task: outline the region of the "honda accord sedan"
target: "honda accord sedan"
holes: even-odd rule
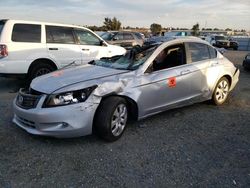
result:
[[[201,39],[190,38],[186,38],[170,40],[161,44],[150,46],[138,47],[126,53],[125,55],[93,61],[86,65],[82,65],[75,67],[69,67],[39,77],[33,80],[29,88],[20,90],[14,101],[14,115],[13,122],[17,125],[31,134],[58,137],[72,137],[88,135],[94,132],[106,140],[111,141],[115,141],[121,137],[125,129],[129,119],[139,120],[163,111],[203,101],[210,100],[216,105],[220,105],[224,103],[228,97],[229,93],[235,86],[238,81],[239,75],[239,71],[232,63],[209,44]]]

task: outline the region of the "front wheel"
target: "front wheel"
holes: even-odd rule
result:
[[[104,139],[108,141],[115,141],[119,139],[122,135],[126,127],[128,116],[128,110],[126,101],[122,98],[118,97],[109,97],[111,98],[104,99],[101,103],[97,110],[94,122],[94,127],[98,135]]]
[[[222,77],[218,82],[215,88],[213,95],[212,100],[214,103],[214,104],[218,105],[222,105],[226,100],[229,94],[230,85],[228,79],[226,77]]]

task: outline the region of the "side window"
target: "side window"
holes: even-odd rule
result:
[[[131,33],[124,33],[124,40],[134,40],[134,38]]]
[[[100,46],[101,42],[100,39],[90,32],[86,30],[82,30],[78,29],[79,30],[75,30],[75,32],[77,39],[81,45],[93,45]]]
[[[210,58],[213,59],[217,57],[217,51],[213,48],[210,46],[208,46],[209,51],[210,55]]]
[[[41,25],[29,24],[15,24],[13,28],[12,35],[12,41],[17,42],[25,42],[40,43],[41,41]]]
[[[153,68],[152,66],[153,71],[156,71],[173,67],[176,67],[181,65],[186,64],[186,60],[185,49],[183,44],[176,44],[178,45],[173,45],[169,47],[168,47],[159,53],[153,62]]]
[[[209,51],[208,50],[208,46],[206,44],[198,43],[188,43],[189,47],[190,55],[191,53],[191,58],[192,62],[196,62],[208,59],[210,59]]]
[[[139,33],[134,33],[134,35],[135,35],[137,39],[142,40],[143,39],[141,34]]]
[[[75,42],[73,34],[72,28],[68,27],[52,26],[46,26],[46,42],[49,43],[53,43],[70,44],[75,44]]]
[[[118,33],[113,37],[117,40],[124,40],[124,38],[123,33]]]

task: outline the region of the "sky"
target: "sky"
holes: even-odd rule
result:
[[[194,24],[199,23],[201,28],[205,27],[210,28],[217,28],[224,29],[228,28],[237,29],[245,29],[250,31],[250,0],[154,0],[150,1],[142,0],[0,0],[0,18],[31,20],[70,24],[85,25],[93,25],[102,26],[105,17],[116,17],[121,21],[122,26],[143,27],[149,28],[152,23],[156,23],[160,24],[164,27],[172,27],[191,28]]]

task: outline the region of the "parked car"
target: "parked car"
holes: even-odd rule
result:
[[[106,41],[111,44],[116,45],[122,46],[123,47],[127,49],[131,49],[134,46],[142,46],[144,41],[143,35],[139,33],[135,32],[121,31],[114,31],[110,32],[107,32],[102,34],[101,37]]]
[[[115,141],[121,137],[126,127],[128,119],[133,119],[140,120],[165,110],[183,106],[207,100],[212,100],[216,105],[220,105],[224,103],[228,97],[229,92],[233,89],[238,81],[239,75],[239,71],[231,62],[205,41],[199,39],[189,38],[182,38],[169,41],[159,45],[133,49],[123,56],[110,58],[104,58],[100,60],[93,61],[89,64],[57,71],[37,78],[32,81],[29,89],[21,89],[14,101],[14,117],[13,122],[31,134],[58,137],[70,137],[81,136],[91,134],[93,130],[103,138],[109,141]]]
[[[25,75],[32,79],[35,77],[42,75],[63,67],[73,62],[77,64],[85,64],[94,59],[99,59],[102,57],[111,57],[115,55],[121,55],[127,52],[124,48],[110,45],[93,32],[86,28],[71,25],[67,25],[50,23],[36,22],[16,20],[0,20],[0,75],[2,76]]]
[[[232,39],[233,38],[228,39],[228,38],[222,35],[211,35],[206,37],[206,41],[207,41],[212,45],[219,48],[231,49],[238,50],[238,42]]]
[[[245,58],[243,62],[243,66],[246,70],[250,70],[250,53],[248,53]]]

